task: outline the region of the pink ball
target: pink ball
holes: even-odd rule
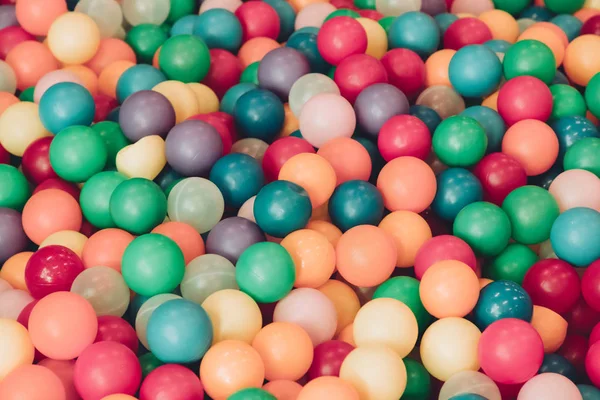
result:
[[[75,364],[74,360],[63,361],[46,358],[38,363],[38,365],[43,366],[51,370],[61,381],[65,390],[66,396],[66,400],[79,400],[80,398],[75,388],[73,378]]]
[[[412,115],[397,115],[388,120],[381,128],[378,137],[378,146],[380,153],[385,160],[389,161],[395,158],[406,156],[416,157],[425,160],[431,152],[432,136],[424,122]]]
[[[581,281],[581,288],[583,297],[588,305],[595,310],[600,312],[600,260],[596,260],[586,268]]]
[[[587,354],[585,362],[585,368],[588,376],[592,382],[595,386],[600,387],[600,343],[596,343],[590,347]]]
[[[439,261],[448,260],[453,260],[460,261],[466,264],[477,272],[477,263],[475,255],[473,251],[467,243],[461,239],[457,237],[449,235],[440,235],[430,239],[421,246],[416,255],[414,266],[416,278],[420,280],[429,267]]]
[[[354,132],[356,125],[356,117],[352,105],[344,98],[336,94],[328,93],[322,93],[311,98],[303,107],[299,120],[299,127],[303,137],[314,147],[320,147],[328,141],[335,138],[342,137],[351,137]]]
[[[493,10],[495,6],[491,0],[454,0],[451,7],[451,13],[455,14],[460,13],[464,13],[471,14],[477,16],[486,11]]]
[[[64,82],[70,82],[78,84],[84,86],[84,84],[78,76],[74,73],[70,71],[64,70],[55,70],[44,75],[38,82],[35,87],[34,92],[34,102],[38,104],[42,96],[50,87],[56,84]]]
[[[320,28],[328,15],[337,10],[336,7],[329,3],[315,3],[309,5],[305,7],[297,14],[295,22],[295,30],[297,30],[306,27],[315,27]]]
[[[553,106],[553,99],[552,94],[546,84],[537,78],[529,76],[520,76],[509,80],[503,85],[498,94],[497,105],[498,112],[505,122],[510,126],[520,121],[528,119],[533,119],[545,122],[550,117]]]
[[[0,293],[13,289],[11,285],[5,280],[0,278]]]
[[[317,289],[307,288],[300,288],[294,290],[284,298],[277,303],[273,317],[273,322],[288,322],[297,324],[306,330],[315,346],[332,339],[337,327],[337,314],[334,305],[330,299]]]
[[[189,369],[179,365],[172,364],[168,364],[159,367],[152,371],[145,379],[140,389],[139,396],[140,400],[160,400],[164,399],[175,400],[204,400],[204,391],[203,386],[198,376]]]
[[[596,324],[592,330],[589,337],[589,344],[590,346],[598,342],[600,342],[600,322]]]
[[[356,54],[348,57],[341,61],[335,71],[334,80],[340,90],[341,95],[353,104],[360,93],[360,92],[369,86],[378,83],[388,83],[388,78],[387,71],[383,65],[378,59],[366,54]],[[301,129],[303,136],[305,134]]]
[[[517,400],[538,400],[542,399],[547,400],[581,400],[582,396],[576,385],[570,380],[564,376],[556,373],[543,373],[534,377],[526,383],[519,392]]]
[[[137,353],[139,344],[138,338],[135,329],[126,321],[120,317],[107,315],[98,317],[98,332],[94,343],[106,341],[118,342],[124,345],[130,349],[135,353]]]
[[[135,354],[127,347],[119,343],[106,341],[92,344],[84,350],[76,361],[74,373],[74,382],[78,392],[85,400],[99,400],[111,394],[123,394],[134,395],[139,387],[142,377],[142,372],[140,364]]]
[[[588,171],[579,169],[575,169],[565,171],[558,175],[549,187],[549,192],[553,195],[557,202],[562,213],[569,209],[579,207],[585,207],[593,209],[600,212],[600,179],[594,174]]]
[[[0,293],[0,318],[5,318],[15,320],[18,318],[22,310],[30,303],[34,300],[30,294],[20,289],[10,289]]]

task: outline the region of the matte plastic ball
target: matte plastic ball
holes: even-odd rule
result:
[[[74,280],[84,269],[83,264],[77,255],[67,247],[52,245],[40,249],[33,254],[27,263],[24,273],[28,290],[34,298],[42,298],[51,293],[62,291],[69,291]]]
[[[163,94],[150,90],[140,90],[127,97],[120,108],[119,117],[119,124],[125,137],[134,143],[146,136],[157,135],[164,138],[170,130],[175,125],[176,119],[175,111],[169,101]]]
[[[501,393],[495,382],[481,372],[467,370],[455,374],[444,383],[440,391],[440,400],[481,400],[478,396],[491,400],[501,400]],[[469,396],[477,396],[475,398]],[[468,396],[464,398],[463,396]]]
[[[325,284],[335,271],[335,251],[327,236],[317,231],[310,229],[303,229],[292,233],[281,241],[281,245],[286,249],[293,258],[296,270],[296,279],[294,285],[296,287],[302,287],[317,288]]]
[[[600,96],[597,91],[600,90],[600,74],[596,74],[589,82],[586,88],[585,93],[585,101],[591,113],[595,116],[600,116]]]
[[[153,312],[161,305],[168,301],[182,298],[174,294],[169,293],[165,294],[160,294],[149,298],[145,296],[138,296],[134,297],[134,301],[132,303],[132,307],[138,307],[137,314],[134,308],[132,314],[135,314],[135,329],[139,340],[145,348],[149,348],[147,337],[147,329],[149,320]],[[140,305],[136,304],[140,301]]]
[[[582,139],[588,137],[600,137],[600,133],[594,124],[589,119],[579,116],[572,116],[568,117],[564,117],[555,121],[550,125],[558,138],[559,144],[559,150],[558,161],[562,160],[566,152],[573,144]]]
[[[482,45],[472,45],[461,48],[452,58],[449,65],[449,78],[452,85],[459,94],[466,97],[484,97],[494,92],[500,82],[502,75],[502,64],[494,52]]]
[[[183,253],[186,264],[205,253],[205,248],[204,241],[200,234],[190,225],[180,222],[169,221],[162,224],[153,229],[152,233],[157,233],[168,237],[177,243]]]
[[[525,274],[538,259],[538,255],[525,245],[517,243],[511,243],[506,247],[504,251],[495,258],[486,266],[484,275],[493,280],[507,280],[515,282],[520,285],[522,284]]]
[[[409,97],[416,95],[423,87],[425,83],[425,64],[418,54],[411,50],[399,48],[390,50],[380,59],[387,72],[389,83],[393,85],[399,89]]]
[[[52,370],[40,365],[23,365],[16,368],[9,374],[5,378],[0,386],[0,394],[3,399],[12,400],[22,399],[23,400],[33,400],[37,398],[42,398],[50,400],[61,400],[66,398],[66,391],[60,378]]]
[[[434,152],[443,163],[451,167],[469,167],[475,165],[485,154],[488,143],[484,128],[477,120],[469,117],[457,115],[446,119],[436,128],[432,141]]]
[[[317,36],[317,43],[319,51],[325,60],[332,65],[339,65],[340,62],[349,56],[357,54],[364,54],[367,48],[368,41],[366,32],[360,23],[353,18],[344,16],[341,16],[330,19],[323,24]]]
[[[265,152],[262,162],[262,167],[267,181],[277,180],[281,167],[292,157],[301,153],[314,153],[315,151],[313,147],[306,140],[293,137],[285,137],[277,140],[270,145]]]
[[[169,39],[162,45],[159,57],[159,64],[161,71],[163,71],[168,79],[180,81],[186,83],[201,81],[207,74],[210,66],[210,56],[208,47],[203,40],[191,35],[178,35]]]
[[[407,99],[403,92],[390,84],[382,83],[372,85],[361,91],[356,100],[354,107],[358,124],[362,131],[373,136],[377,136],[384,125],[389,119],[397,115],[403,114],[407,114],[409,106]]]
[[[239,208],[251,197],[256,195],[264,184],[264,175],[259,163],[252,157],[248,155],[239,153],[232,153],[222,158],[215,163],[210,173],[210,179],[219,189],[223,195],[226,206],[235,208]]]
[[[560,314],[564,314],[572,308],[580,297],[581,289],[580,280],[575,269],[565,261],[553,259],[546,259],[535,263],[527,272],[523,280],[523,287],[531,297],[534,304],[546,307]]]
[[[508,129],[502,141],[502,152],[515,158],[524,168],[528,176],[532,176],[539,175],[551,169],[559,155],[559,141],[552,128],[540,121],[532,119],[519,121]]]
[[[118,79],[116,86],[116,94],[117,100],[121,103],[133,93],[144,90],[150,90],[160,83],[167,80],[165,74],[156,68],[149,65],[139,64],[126,69]]]
[[[475,202],[465,207],[460,211],[455,220],[453,226],[454,235],[466,241],[473,249],[476,253],[487,256],[494,256],[499,254],[507,245],[509,241],[511,233],[511,226],[509,218],[501,208],[490,203],[484,202]]]
[[[405,365],[407,373],[407,384],[403,396],[409,399],[428,398],[431,394],[431,378],[428,372],[421,363],[406,357],[403,361]]]
[[[209,48],[220,48],[235,53],[240,47],[242,43],[242,26],[236,16],[231,12],[225,9],[216,8],[207,11],[201,14],[199,18],[195,21],[193,28],[193,34],[201,38]]]
[[[600,276],[600,261],[597,260],[590,265],[585,271],[584,275],[583,275],[581,284],[582,290],[582,294],[585,300],[590,306],[596,310],[600,310],[600,293],[598,290],[598,283]]]
[[[206,243],[207,250],[209,253],[221,255],[231,261],[232,263],[236,263],[243,251],[251,245],[266,240],[264,234],[256,224],[244,218],[238,217],[232,217],[223,220],[216,225],[209,233]]]
[[[70,289],[74,293],[80,294],[83,297],[93,306],[95,311],[98,316],[111,315],[119,317],[124,315],[129,304],[130,298],[130,294],[129,289],[120,273],[109,267],[97,266],[85,270],[76,277]]]
[[[440,42],[440,31],[438,26],[433,18],[425,13],[415,10],[411,10],[397,17],[393,22],[388,33],[389,41],[389,46],[391,49],[402,48],[408,49],[425,58],[436,51]],[[418,35],[413,34],[418,31]]]
[[[453,260],[460,261],[470,266],[474,271],[476,268],[476,259],[473,251],[466,242],[457,237],[449,235],[441,235],[431,239],[421,246],[416,256],[414,264],[416,277],[420,280],[427,269],[439,261],[448,260]]]
[[[253,4],[243,4],[235,10],[235,15],[240,21],[243,31],[243,40],[246,41],[253,38],[260,37],[265,37],[273,39],[277,39],[280,32],[280,21],[279,16],[273,7],[266,3],[261,2]]]
[[[361,92],[370,86],[379,83],[388,83],[387,72],[379,60],[367,54],[358,54],[346,58],[336,68],[334,74],[334,80],[340,90],[341,95],[353,104]],[[397,92],[395,96],[397,101],[398,96]]]
[[[577,379],[577,372],[575,368],[564,356],[557,354],[546,354],[542,365],[539,371],[540,374],[558,374],[571,381],[571,383]],[[543,335],[541,339],[544,339]]]
[[[333,223],[344,232],[358,225],[378,225],[382,218],[384,209],[383,200],[381,195],[375,186],[367,182],[357,180],[353,180],[344,183],[337,187],[330,199],[328,208]]]
[[[425,160],[429,155],[431,151],[431,134],[427,125],[417,117],[410,115],[397,115],[387,120],[378,132],[377,142],[379,150],[384,159],[389,161],[395,158],[406,156],[411,156]]]
[[[341,137],[351,137],[356,127],[356,118],[355,113],[349,101],[339,95],[332,93],[321,93],[311,98],[303,107],[299,120],[299,127],[303,137],[312,145],[319,148],[329,140]]]
[[[282,167],[279,174],[279,179],[297,184],[306,190],[311,201],[313,209],[320,207],[328,201],[335,188],[336,182],[336,176],[335,171],[326,159],[317,154],[303,153],[294,156],[287,161]]]
[[[28,244],[28,240],[23,229],[21,221],[21,214],[14,210],[7,208],[0,208],[0,263],[4,264],[6,261],[14,255],[24,250]]]
[[[119,229],[110,229],[104,229],[92,235],[85,243],[81,258],[86,268],[97,266],[106,266],[114,269],[120,272],[122,254],[129,243],[133,240],[133,236],[127,232]]]
[[[426,1],[416,0],[412,0],[400,2],[395,1],[391,0],[375,0],[374,2],[376,10],[382,14],[386,16],[398,16],[406,13],[420,10],[423,6]]]
[[[492,33],[488,26],[482,21],[477,18],[471,17],[465,17],[457,20],[449,26],[443,35],[443,40],[444,48],[458,50],[468,45],[481,44],[493,39]]]
[[[172,292],[182,281],[185,270],[185,264],[182,252],[175,242],[165,236],[157,234],[147,234],[134,239],[125,250],[122,261],[122,273],[126,283],[134,292],[146,296]]]
[[[196,374],[186,367],[172,364],[160,366],[146,376],[140,388],[139,394],[140,400],[155,400],[163,396],[173,400],[197,399],[202,400],[204,397],[204,390],[199,378]]]
[[[228,289],[239,289],[235,279],[235,268],[233,264],[224,257],[214,254],[207,254],[196,258],[189,263],[186,267],[185,274],[180,286],[183,298],[187,299],[196,303],[201,304],[212,294],[218,291]]]
[[[18,210],[22,209],[31,195],[31,191],[29,183],[24,175],[16,168],[7,164],[0,164],[0,181],[2,184],[2,188],[0,192],[0,207],[7,208]]]
[[[128,178],[117,172],[109,171],[98,173],[87,180],[81,192],[80,199],[80,203],[84,217],[92,224],[100,229],[111,228],[116,226],[111,216],[109,206],[111,197],[117,186]]]
[[[280,131],[283,126],[285,114],[282,102],[276,95],[266,90],[256,89],[248,92],[241,96],[236,103],[234,110],[234,118],[239,131],[248,137],[257,138],[270,143]]]
[[[69,65],[86,63],[95,55],[99,45],[101,37],[99,28],[95,21],[88,15],[78,12],[70,12],[62,15],[54,20],[47,33],[48,46],[54,57],[63,63]]]
[[[566,74],[573,83],[582,86],[587,86],[589,82],[598,71],[598,67],[600,63],[600,59],[596,53],[597,50],[600,46],[600,38],[596,35],[592,35],[586,34],[574,39],[567,47],[563,64]]]
[[[220,221],[224,211],[224,203],[223,196],[216,185],[207,179],[193,177],[195,178],[186,178],[175,185],[170,192],[168,200],[168,212],[169,218],[173,221],[183,222],[192,226],[200,233],[204,233],[209,231]]]
[[[550,90],[553,96],[553,108],[551,116],[552,119],[558,119],[564,117],[577,115],[583,117],[585,116],[587,109],[585,101],[582,95],[574,88],[568,85],[562,84],[555,84],[550,87]]]
[[[470,172],[462,168],[450,168],[437,176],[437,189],[436,196],[431,206],[433,211],[442,218],[448,220],[453,220],[464,207],[474,202],[483,200],[483,192],[481,184],[475,176]]]
[[[49,156],[49,150],[53,137],[45,137],[37,140],[30,144],[25,151],[21,163],[23,173],[33,184],[38,184],[47,179],[58,178],[50,163]]]
[[[40,100],[39,114],[43,125],[51,132],[56,134],[65,128],[76,125],[80,125],[89,126],[93,122],[95,110],[95,106],[93,98],[87,89],[80,85],[70,82],[63,82],[52,86],[46,91]]]
[[[354,346],[339,340],[332,340],[330,341],[324,342],[314,348],[314,358],[308,372],[308,376],[311,381],[320,377],[329,376],[338,377],[341,365],[346,356],[354,349]]]
[[[523,288],[514,282],[501,280],[490,283],[482,289],[477,304],[474,309],[474,322],[482,331],[496,321],[507,318],[516,318],[525,321],[530,322],[533,314],[533,304],[531,298]]]
[[[561,214],[555,221],[552,227],[550,237],[553,248],[558,257],[576,266],[581,267],[587,266],[600,257],[600,212],[587,208],[580,207],[568,210]]]
[[[556,67],[554,55],[549,47],[540,41],[534,40],[521,40],[510,47],[505,54],[503,62],[504,72],[505,79],[511,79],[520,76],[531,76],[539,79],[547,84],[551,83],[556,73]]]
[[[283,47],[270,51],[261,61],[258,68],[258,74],[259,86],[263,89],[268,90],[275,94],[284,101],[288,98],[291,89],[294,83],[301,77],[310,72],[310,66],[306,57],[300,52],[294,49],[287,47]]]
[[[153,182],[142,178],[132,178],[119,184],[114,191],[109,203],[110,214],[117,227],[138,235],[149,232],[163,221],[166,215],[167,207],[166,197],[160,187]]]
[[[466,116],[474,119],[482,125],[485,131],[488,140],[487,153],[498,151],[500,151],[501,147],[502,139],[506,131],[506,125],[504,121],[497,111],[485,106],[473,106],[464,110],[460,115]]]
[[[135,353],[138,351],[139,343],[135,330],[125,319],[114,316],[102,316],[98,318],[98,333],[95,342],[110,341],[117,342],[122,344],[129,348]]]
[[[582,169],[593,173],[598,177],[600,177],[600,153],[597,151],[600,150],[600,138],[588,137],[589,138],[584,138],[572,144],[566,152],[563,163],[566,170],[577,169]]]
[[[519,399],[528,400],[532,400],[541,396],[548,399],[557,399],[564,395],[574,399],[583,399],[580,391],[573,381],[568,378],[557,373],[553,373],[545,371],[540,371],[540,374],[534,377],[524,385],[519,392]]]
[[[318,48],[317,36],[317,32],[311,32],[308,30],[316,30],[316,28],[303,28],[296,33],[290,36],[290,39],[286,42],[286,46],[297,50],[303,54],[308,60],[312,72],[324,74],[331,70],[331,65],[325,61]]]

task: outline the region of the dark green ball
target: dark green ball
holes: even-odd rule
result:
[[[378,225],[383,218],[384,206],[382,195],[375,186],[367,182],[359,180],[351,180],[343,183],[337,187],[330,198],[328,210],[333,223],[344,232],[358,225]]]
[[[310,199],[305,189],[298,185],[288,181],[280,180],[268,184],[261,189],[257,195],[255,200],[253,209],[256,222],[265,233],[278,238],[282,238],[295,231],[304,228],[309,221],[312,213],[312,207]]]

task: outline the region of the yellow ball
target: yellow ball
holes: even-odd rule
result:
[[[416,343],[418,336],[418,326],[416,318],[408,306],[397,300],[389,298],[379,298],[368,302],[359,310],[355,318],[353,331],[355,343],[359,346],[376,346],[374,345],[386,346],[393,350],[402,358],[406,357],[413,349]]]
[[[58,60],[67,65],[76,64],[82,64],[88,61],[95,55],[100,43],[101,36],[99,28],[93,19],[86,14],[75,12],[69,12],[58,17],[51,25],[48,34],[48,45],[52,53]]]
[[[34,347],[29,336],[27,329],[22,325],[16,321],[9,319],[0,318],[0,373],[0,382],[12,371],[19,366],[32,364],[34,357]]]
[[[198,103],[198,107],[197,114],[204,114],[219,111],[219,105],[220,105],[218,97],[212,89],[205,85],[200,83],[188,83],[187,86],[192,89],[192,90],[196,96]]]
[[[25,150],[32,142],[42,137],[51,136],[51,134],[43,125],[39,117],[38,105],[31,102],[20,102],[10,106],[4,111],[0,117],[0,144],[10,153],[21,158]]]
[[[116,158],[117,171],[123,174],[130,178],[138,177],[153,180],[160,172],[166,164],[165,142],[160,136],[155,135],[145,137],[134,143],[125,147],[118,152]]]
[[[600,0],[586,0],[585,5],[584,3],[584,8],[587,8],[596,9],[600,10]]]
[[[176,122],[179,123],[194,115],[198,114],[199,104],[196,94],[190,86],[179,81],[164,81],[155,86],[152,90],[162,94],[169,100],[175,111],[176,117]]]
[[[251,344],[257,333],[261,330],[262,324],[262,315],[258,306],[254,300],[246,294],[238,290],[230,289],[224,289],[211,294],[202,304],[202,306],[209,316],[211,320],[213,328],[213,344],[226,340],[238,340]]]
[[[369,346],[357,348],[348,354],[342,364],[340,371],[340,378],[350,383],[358,391],[361,400],[398,400],[405,391],[407,379],[406,369],[401,357],[396,352],[389,348],[381,346]]]
[[[441,381],[445,381],[458,372],[467,371],[477,371],[480,367],[478,359],[478,345],[481,332],[473,323],[462,318],[451,317],[441,319],[433,323],[425,332],[421,341],[420,352],[423,364],[430,374]]]
[[[363,28],[366,32],[368,41],[366,54],[380,60],[384,56],[388,49],[388,44],[387,35],[384,28],[379,23],[372,19],[366,18],[357,18],[356,21],[360,23]]]
[[[51,245],[59,245],[68,248],[78,255],[81,259],[84,246],[88,239],[86,236],[79,232],[67,230],[54,233],[49,236],[40,244],[39,248],[45,247]]]
[[[489,400],[503,400],[499,389],[493,380],[482,373],[475,371],[464,371],[454,375],[444,383],[440,391],[439,400],[449,400],[455,396],[468,393],[480,395]]]

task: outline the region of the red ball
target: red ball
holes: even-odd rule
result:
[[[443,39],[444,48],[458,50],[465,46],[475,44],[482,44],[493,39],[492,34],[488,26],[480,20],[476,18],[467,17],[458,19],[449,26],[444,34]]]
[[[486,375],[497,382],[505,384],[519,384],[525,382],[535,376],[543,362],[544,354],[543,342],[539,334],[530,323],[519,319],[507,318],[495,322],[485,329],[480,338],[478,346],[478,356],[481,367]]]
[[[563,343],[557,352],[560,355],[564,357],[579,371],[585,371],[585,358],[588,348],[588,339],[583,336],[575,334],[568,334]]]
[[[16,321],[28,329],[29,325],[29,318],[34,307],[40,300],[35,300],[26,305],[23,309],[19,315]],[[36,362],[48,358],[45,356],[36,349],[34,351],[34,359]]]
[[[32,40],[36,40],[34,36],[29,33],[19,26],[11,26],[0,30],[0,59],[4,60],[9,52],[16,46],[21,43],[25,41]]]
[[[384,17],[385,16],[381,13],[375,10],[367,9],[363,9],[365,10],[358,10],[359,15],[364,18],[368,18],[373,20],[378,21]]]
[[[124,345],[130,349],[135,353],[137,353],[139,344],[138,338],[135,330],[128,322],[121,318],[114,316],[107,316],[98,316],[98,332],[95,341],[95,343],[99,342],[110,341],[119,343]]]
[[[180,365],[172,364],[167,364],[154,369],[145,379],[140,389],[139,396],[140,400],[160,400],[164,399],[173,400],[204,400],[204,391],[203,386],[197,374],[186,368]]]
[[[49,154],[50,145],[54,137],[44,137],[35,141],[28,146],[25,151],[22,158],[22,167],[23,173],[28,180],[37,185],[48,179],[57,178],[59,177],[54,171],[50,163]]]
[[[99,93],[94,96],[95,110],[94,122],[96,123],[106,120],[110,112],[119,105],[118,101],[111,97],[104,94]]]
[[[279,173],[283,165],[288,160],[295,155],[303,153],[315,153],[315,150],[312,145],[303,139],[289,136],[275,141],[265,151],[262,163],[262,167],[267,181],[274,181],[278,179]]]
[[[459,238],[451,235],[442,235],[431,238],[421,246],[416,255],[414,265],[415,274],[416,278],[420,280],[428,269],[434,264],[440,261],[449,260],[453,260],[460,261],[466,264],[475,271],[477,270],[477,261],[474,252],[466,242]]]
[[[378,147],[381,155],[387,162],[399,157],[410,156],[425,160],[429,155],[431,151],[432,139],[427,125],[418,118],[410,115],[400,115],[390,118],[382,127],[378,136]]]
[[[368,41],[366,32],[360,23],[353,18],[344,16],[335,17],[325,22],[320,29],[317,36],[317,44],[319,52],[325,61],[333,65],[339,65],[343,60],[352,55],[364,54],[367,48]]]
[[[357,11],[359,10],[354,4],[353,0],[331,0],[330,3],[338,9],[348,9]]]
[[[529,76],[520,76],[512,79],[505,83],[499,91],[497,102],[498,112],[508,125],[512,125],[520,121],[528,119],[536,119],[544,122],[547,121],[551,114],[553,106],[553,99],[552,94],[546,84],[537,78]]]
[[[591,308],[581,296],[575,304],[565,316],[568,323],[569,332],[585,335],[589,335],[593,329],[600,321],[600,313]]]
[[[537,262],[528,270],[524,277],[522,286],[530,296],[534,304],[546,307],[560,314],[564,314],[574,306],[580,296],[581,289],[579,277],[576,271],[571,265],[564,261],[556,259],[546,259]]]
[[[223,143],[223,155],[229,154],[231,150],[233,142],[232,135],[226,123],[221,120],[218,116],[214,115],[216,113],[210,113],[206,114],[198,114],[187,119],[192,120],[197,120],[205,122],[209,124],[215,128],[219,134]]]
[[[585,367],[587,375],[595,386],[600,387],[600,343],[596,343],[589,348],[585,361]]]
[[[426,75],[425,64],[418,54],[408,49],[399,49],[389,50],[382,58],[381,61],[388,75],[389,83],[393,85],[405,93],[407,97],[414,97],[424,88]]]
[[[346,58],[337,66],[334,76],[334,81],[338,86],[342,96],[346,98],[349,102],[354,103],[354,102],[362,90],[376,83],[387,83],[388,79],[386,70],[380,61],[373,57],[365,54],[357,54]]]
[[[10,164],[10,154],[0,143],[0,164]]]
[[[106,341],[92,344],[84,350],[76,361],[73,376],[75,387],[82,398],[92,400],[99,400],[111,394],[121,394],[134,395],[139,387],[142,377],[142,370],[136,355],[126,346],[116,342]]]
[[[595,310],[600,312],[600,260],[597,260],[587,267],[582,278],[581,286],[582,294],[587,304]]]
[[[226,92],[228,89],[240,82],[240,77],[243,71],[243,67],[241,62],[238,57],[227,51],[222,49],[210,49],[211,61],[210,68],[208,73],[202,82],[210,87],[220,99]]]
[[[593,35],[600,35],[600,15],[594,15],[585,22],[582,27],[580,35],[592,34]]]
[[[480,160],[473,170],[474,174],[481,183],[483,190],[484,200],[500,206],[508,194],[516,188],[527,185],[527,177],[524,167],[513,157],[503,153],[491,153]]]
[[[504,384],[496,382],[495,382],[500,392],[502,400],[503,399],[509,399],[516,400],[519,393],[524,384],[525,383],[515,384]]]
[[[40,299],[51,293],[62,291],[70,291],[72,283],[79,274],[84,271],[84,266],[80,258],[71,250],[65,247],[57,245],[50,245],[39,249],[31,256],[26,265],[25,270],[25,282],[30,293],[35,299]]]
[[[80,189],[74,184],[65,181],[59,178],[52,178],[46,180],[38,185],[33,192],[33,194],[37,193],[40,191],[48,189],[56,189],[64,191],[69,194],[79,202]]]
[[[597,323],[592,330],[589,337],[589,345],[592,345],[600,341],[600,323]]]
[[[339,340],[330,340],[320,344],[314,348],[314,356],[312,364],[308,371],[308,379],[312,380],[322,376],[332,376],[339,377],[340,369],[342,364],[346,357],[354,348],[354,346]]]
[[[266,3],[261,1],[250,1],[242,4],[235,12],[236,17],[238,18],[241,24],[243,32],[243,41],[258,37],[266,37],[276,40],[280,32],[280,20],[279,16],[273,7]]]

